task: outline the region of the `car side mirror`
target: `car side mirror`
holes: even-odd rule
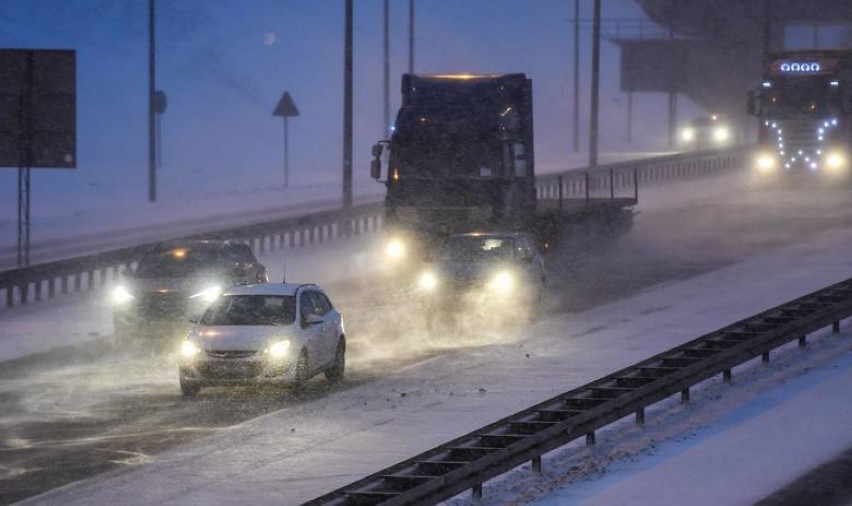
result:
[[[315,324],[322,323],[324,319],[321,315],[317,315],[317,314],[312,313],[305,316],[304,321],[306,325],[311,325]]]
[[[371,161],[370,172],[371,177],[376,180],[380,179],[381,175],[381,161],[376,157]]]

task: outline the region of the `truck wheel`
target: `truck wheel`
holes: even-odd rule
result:
[[[345,339],[341,336],[337,346],[334,363],[332,365],[325,373],[327,380],[333,383],[339,382],[343,378],[345,369],[345,354],[346,348]]]

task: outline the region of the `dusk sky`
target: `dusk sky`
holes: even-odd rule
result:
[[[302,115],[289,121],[291,185],[340,180],[342,150],[343,0],[213,0],[158,0],[157,5],[158,62],[157,87],[168,94],[168,107],[163,117],[162,197],[169,197],[169,179],[188,176],[210,181],[229,171],[240,174],[228,184],[239,184],[239,180],[279,181],[283,163],[283,124],[271,113],[282,93],[289,90]],[[33,176],[33,211],[44,205],[45,197],[92,187],[106,192],[116,185],[131,185],[141,205],[147,199],[147,2],[142,0],[41,0],[9,2],[0,16],[0,47],[73,49],[77,51],[78,131],[78,165],[76,170],[35,170]],[[573,2],[564,0],[416,0],[416,72],[524,72],[534,80],[536,154],[539,161],[559,159],[571,153]],[[382,136],[382,0],[355,1],[355,113],[354,166],[356,181],[367,178],[370,146]],[[618,91],[618,51],[612,43],[603,42],[600,149],[647,150],[665,148],[665,96],[639,93],[634,98],[634,144],[625,144],[626,95]],[[399,77],[407,68],[408,34],[408,1],[391,1],[391,77],[392,119],[398,106]],[[581,31],[581,143],[587,145],[591,29]],[[0,171],[3,228],[15,226],[16,170]],[[607,0],[602,8],[604,19],[635,19],[644,17],[637,4],[627,0]],[[582,1],[582,17],[591,18],[592,1]],[[691,105],[682,97],[680,110],[688,116]]]

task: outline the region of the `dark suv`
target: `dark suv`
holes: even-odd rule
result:
[[[418,283],[422,298],[427,330],[434,330],[437,325],[454,322],[458,317],[479,323],[485,323],[522,321],[540,310],[543,301],[545,285],[545,270],[543,257],[537,249],[535,240],[529,234],[517,232],[460,233],[449,236],[431,258],[430,264],[421,274]]]
[[[268,281],[266,269],[255,257],[250,247],[242,243],[228,240],[190,240],[160,243],[147,252],[139,261],[136,269],[124,271],[121,282],[114,288],[112,295],[115,338],[121,339],[140,334],[160,334],[168,330],[168,325],[179,328],[186,326],[190,317],[199,315],[224,289],[237,284],[263,283]]]

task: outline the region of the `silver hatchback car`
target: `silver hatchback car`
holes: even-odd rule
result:
[[[342,315],[335,309],[326,293],[315,284],[292,284],[264,283],[228,288],[210,305],[181,344],[179,368],[180,387],[184,396],[194,396],[203,386],[214,386],[268,383],[294,386],[299,389],[313,376],[323,372],[329,381],[339,381],[344,376],[346,344]]]

